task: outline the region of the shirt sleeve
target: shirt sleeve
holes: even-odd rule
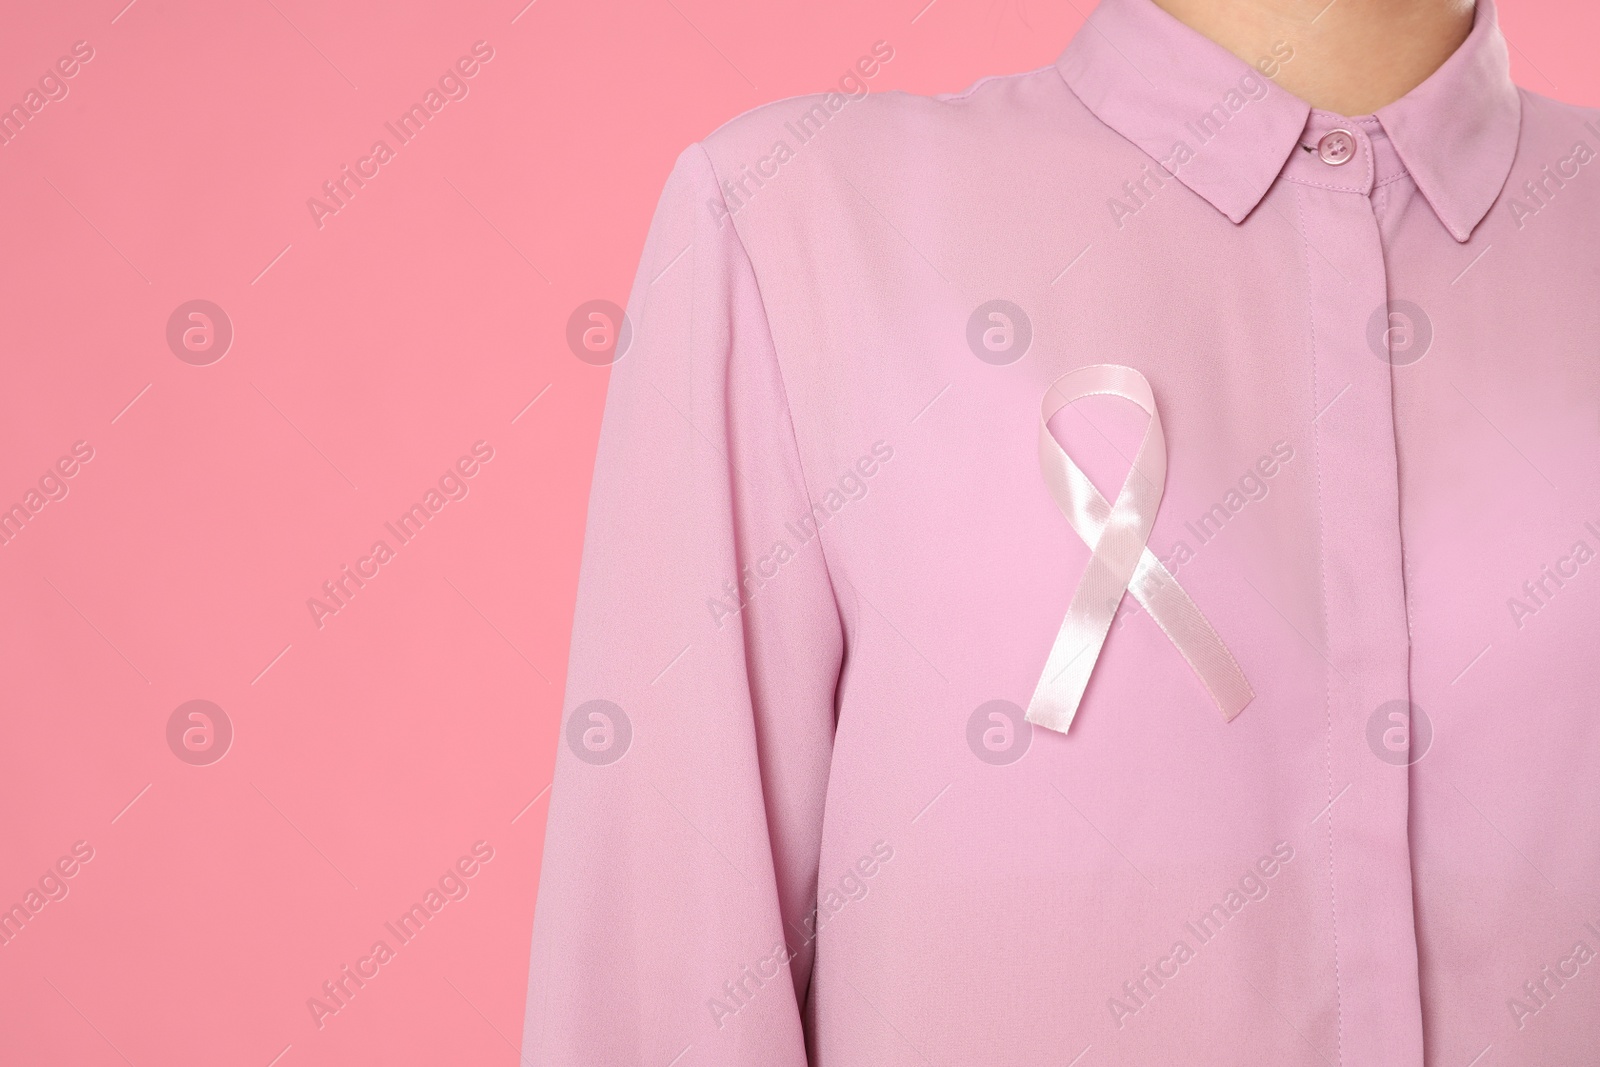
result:
[[[754,270],[726,210],[708,155],[698,144],[682,153],[661,197],[628,305],[634,335],[611,374],[589,507],[559,745],[536,908],[523,1062],[562,1067],[625,1063],[786,1067],[808,1062],[801,1017],[811,968],[819,842],[845,636],[819,537],[803,539],[812,513],[784,387]]]

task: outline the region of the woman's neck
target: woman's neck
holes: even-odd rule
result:
[[[1474,20],[1474,0],[1298,0],[1153,0],[1159,7],[1253,66],[1269,60],[1263,67],[1279,86],[1317,108],[1349,116],[1366,115],[1406,94],[1433,73],[1468,36]],[[1286,44],[1293,54],[1288,61],[1281,60]]]

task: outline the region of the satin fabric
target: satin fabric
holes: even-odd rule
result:
[[[1039,460],[1046,487],[1069,523],[1092,552],[1053,645],[1025,716],[1028,722],[1064,733],[1070,728],[1124,593],[1130,591],[1193,669],[1226,719],[1232,720],[1255,696],[1238,665],[1192,600],[1147,546],[1164,490],[1167,468],[1165,439],[1151,385],[1137,369],[1115,364],[1097,364],[1075,370],[1054,381],[1040,405]],[[1110,505],[1087,475],[1078,467],[1048,428],[1053,415],[1074,402],[1092,395],[1117,396],[1138,406],[1149,417],[1148,425],[1116,502]]]

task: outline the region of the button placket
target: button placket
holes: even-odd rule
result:
[[[1394,438],[1391,366],[1367,347],[1364,330],[1372,309],[1388,301],[1384,247],[1371,200],[1375,169],[1374,148],[1365,129],[1321,120],[1309,128],[1284,175],[1292,182],[1306,251],[1315,418],[1312,427],[1319,486],[1326,637],[1329,806],[1317,815],[1316,827],[1325,837],[1330,867],[1329,893],[1339,993],[1339,1062],[1394,1067],[1419,1067],[1423,1061],[1418,970],[1410,878],[1408,774],[1375,756],[1365,734],[1375,710],[1409,695],[1409,638],[1401,572],[1398,460]]]

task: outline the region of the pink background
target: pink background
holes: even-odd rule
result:
[[[0,106],[15,104],[80,40],[94,55],[1,151],[0,509],[61,488],[0,551],[0,710],[0,908],[23,902],[42,882],[55,896],[0,948],[0,1062],[7,1064],[509,1064],[517,1062],[530,933],[589,476],[607,374],[567,349],[567,317],[590,299],[625,300],[655,198],[679,150],[758,102],[825,88],[880,38],[896,50],[872,87],[934,93],[1051,62],[1092,5],[1011,0],[819,0],[343,4],[115,0],[14,9],[0,37]],[[1577,103],[1600,104],[1600,12],[1569,0],[1504,0],[1501,11],[1520,85]],[[386,132],[478,40],[494,49],[452,101],[319,228],[306,203]],[[224,357],[201,367],[177,358],[165,335],[175,308],[198,298],[220,305],[235,331]],[[168,743],[168,719],[188,700],[214,702],[235,732],[222,760],[191,765]],[[481,440],[493,452],[409,544],[385,530]],[[406,945],[385,930],[479,842],[494,858],[445,886],[456,896]],[[398,949],[338,1012],[316,1019],[306,1003],[382,939]],[[396,552],[320,627],[307,603],[383,538]],[[67,878],[46,877],[79,841],[94,853]],[[58,481],[46,477],[80,440],[94,455]]]

